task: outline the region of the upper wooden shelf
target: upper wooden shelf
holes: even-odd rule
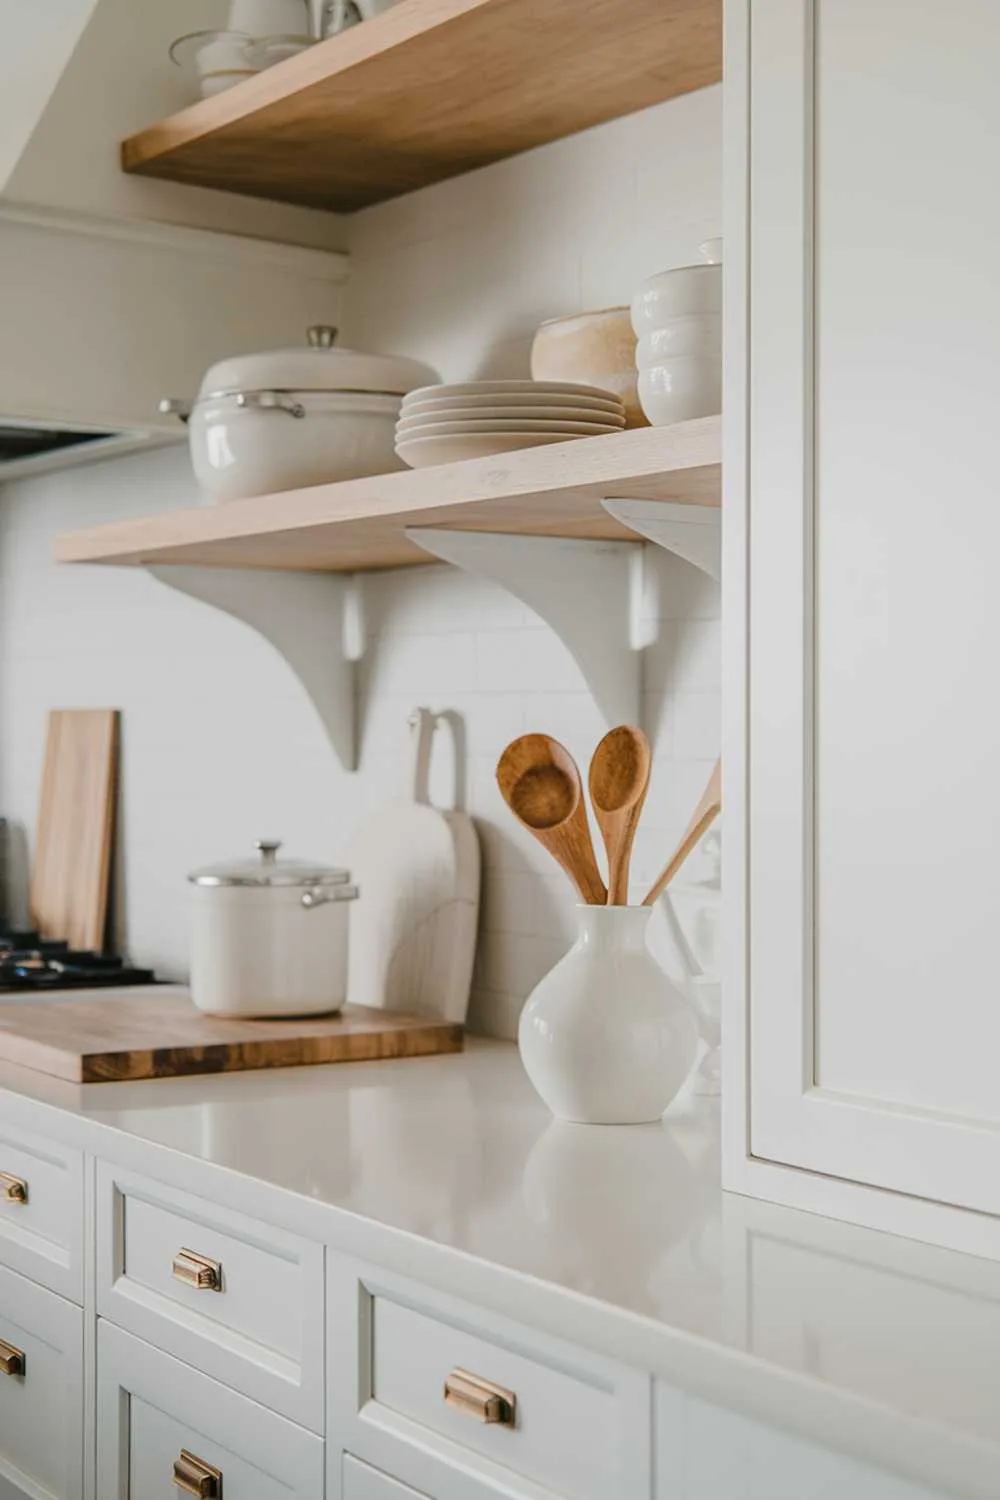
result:
[[[647,428],[420,470],[405,471],[122,522],[60,536],[54,552],[58,562],[135,565],[169,563],[323,571],[358,571],[428,562],[428,555],[405,536],[405,527],[415,526],[596,539],[634,539],[634,534],[615,521],[600,507],[603,499],[673,500],[706,505],[720,504],[721,464],[721,419],[713,416],[664,428]]]
[[[121,148],[125,171],[330,210],[351,211],[413,190],[719,81],[722,75],[722,0],[543,0],[400,0],[392,9],[129,138]]]

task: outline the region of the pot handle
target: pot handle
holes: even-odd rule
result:
[[[359,890],[357,886],[348,884],[338,886],[324,887],[316,887],[304,892],[301,898],[301,906],[307,910],[312,910],[329,903],[354,900],[359,896]]]
[[[193,403],[189,400],[181,398],[162,398],[158,404],[158,409],[161,414],[177,416],[180,421],[186,425],[191,417]]]
[[[247,410],[280,410],[299,420],[306,416],[306,407],[286,393],[275,391],[256,391],[254,392],[239,392],[236,396],[236,403],[239,408]]]

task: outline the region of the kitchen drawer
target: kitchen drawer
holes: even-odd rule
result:
[[[97,1185],[97,1307],[102,1316],[317,1433],[323,1431],[324,1373],[323,1326],[323,1247],[99,1162]],[[213,1283],[202,1285],[182,1277],[197,1273],[198,1257],[217,1269]]]
[[[186,1490],[175,1483],[175,1464],[183,1463],[194,1483],[199,1475],[207,1480],[203,1494],[223,1500],[323,1500],[324,1443],[321,1439],[102,1320],[98,1327],[98,1386],[97,1491],[99,1500],[184,1500]],[[209,1481],[213,1470],[218,1473],[214,1489]]]
[[[83,1155],[78,1151],[48,1142],[32,1134],[30,1138],[0,1122],[0,1262],[76,1302],[83,1303]]]
[[[501,1488],[504,1495],[559,1496],[569,1500],[646,1500],[651,1490],[650,1430],[651,1383],[647,1377],[479,1309],[331,1255],[328,1259],[328,1303],[330,1323],[330,1436],[359,1459],[385,1469],[440,1500],[461,1500]]]
[[[0,1268],[0,1371],[9,1362],[13,1373],[0,1373],[0,1496],[25,1494],[45,1500],[79,1500],[83,1493],[84,1429],[83,1312],[79,1307],[6,1269]],[[23,1373],[17,1373],[17,1354],[23,1365]]]
[[[342,1500],[427,1500],[414,1490],[348,1455],[344,1455],[342,1477]]]
[[[661,1381],[656,1386],[657,1469],[656,1500],[947,1500],[942,1494],[764,1424],[752,1418],[685,1394]]]

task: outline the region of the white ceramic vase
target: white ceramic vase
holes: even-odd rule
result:
[[[657,1121],[683,1085],[695,1057],[697,1034],[689,1004],[647,949],[646,934],[651,908],[578,906],[579,934],[574,947],[534,989],[521,1013],[518,1042],[523,1064],[534,1087],[557,1118],[578,1123],[633,1124]]]

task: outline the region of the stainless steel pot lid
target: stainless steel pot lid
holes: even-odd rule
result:
[[[256,859],[233,860],[201,868],[190,873],[187,878],[194,885],[212,887],[287,887],[308,888],[346,885],[350,879],[349,871],[312,862],[276,858],[281,841],[261,839],[254,844],[259,853]]]

